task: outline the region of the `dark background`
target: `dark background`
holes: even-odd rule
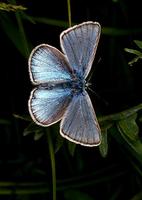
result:
[[[15,183],[35,182],[36,183],[41,182],[46,185],[51,185],[51,167],[46,134],[37,141],[34,140],[34,132],[24,137],[23,132],[31,122],[15,118],[13,114],[27,117],[24,119],[29,119],[28,107],[27,104],[30,92],[33,87],[30,82],[28,70],[28,58],[29,54],[22,55],[15,45],[14,41],[18,41],[13,31],[12,26],[19,32],[19,28],[15,14],[15,12],[0,11],[0,67],[1,71],[0,82],[0,149],[0,184],[1,182],[0,191],[7,190],[13,191],[8,195],[0,195],[0,199],[47,199],[49,193],[41,193],[37,195],[27,195],[23,196],[15,194],[18,189],[16,184],[6,187],[2,184],[6,181],[12,181]],[[96,21],[100,23],[102,27],[102,32],[95,59],[93,66],[93,75],[91,81],[92,85],[91,87],[97,94],[96,96],[89,91],[97,116],[105,116],[119,112],[137,105],[142,102],[142,94],[141,89],[142,81],[141,74],[142,61],[139,61],[132,66],[127,65],[134,56],[125,52],[124,47],[138,49],[132,40],[142,40],[142,16],[141,1],[118,0],[114,1],[108,0],[102,0],[98,1],[94,0],[82,1],[77,1],[71,1],[72,22],[77,24],[86,21]],[[109,150],[106,158],[101,157],[98,148],[88,148],[77,146],[75,151],[74,156],[71,155],[66,140],[60,150],[55,154],[56,160],[57,180],[71,179],[71,176],[80,180],[73,180],[71,187],[62,190],[58,192],[58,198],[65,199],[76,199],[71,195],[75,194],[77,199],[83,195],[82,199],[130,199],[140,192],[141,179],[141,175],[137,173],[130,160],[135,161],[123,147],[123,141],[121,146],[113,137],[109,136]],[[67,1],[32,1],[28,2],[23,0],[16,3],[28,7],[25,12],[26,16],[33,17],[34,24],[20,13],[21,18],[28,43],[29,53],[37,44],[46,43],[60,49],[59,38],[60,33],[67,28],[62,26],[60,22],[56,25],[47,23],[47,24],[36,21],[34,18],[39,17],[49,19],[63,20],[68,25]],[[55,127],[52,132],[54,141],[59,129]],[[89,183],[85,188],[80,185],[83,182],[89,181]],[[84,178],[85,174],[96,173],[95,175],[88,176]],[[25,49],[21,39],[20,48]],[[7,19],[11,21],[11,26],[7,24]],[[120,30],[127,31],[127,33],[120,33]],[[67,183],[62,183],[63,188]],[[93,180],[97,181],[91,185]],[[73,188],[77,183],[78,187]],[[109,32],[106,31],[109,27]]]

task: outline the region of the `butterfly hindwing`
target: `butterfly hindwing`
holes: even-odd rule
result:
[[[85,91],[81,92],[83,93],[78,94],[73,97],[71,102],[68,107],[61,122],[60,128],[60,132],[62,136],[73,142],[78,143],[85,146],[96,146],[100,144],[101,137],[100,133],[100,129],[99,125],[97,121],[96,115],[92,105],[91,101],[87,92]]]
[[[42,126],[47,126],[51,125],[55,123],[61,119],[72,97],[71,92],[71,90],[69,89],[61,88],[63,87],[49,89],[40,87],[41,88],[35,88],[31,93],[29,101],[29,109],[32,119],[38,124]]]

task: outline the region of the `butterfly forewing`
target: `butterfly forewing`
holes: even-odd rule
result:
[[[78,143],[85,146],[96,146],[100,144],[101,138],[101,133],[99,125],[97,121],[96,115],[94,110],[90,99],[86,91],[84,91],[84,92],[74,96],[65,113],[63,118],[61,122],[60,128],[60,132],[62,136],[73,142]]]
[[[30,76],[32,83],[37,84],[48,83],[52,82],[53,83],[60,83],[64,82],[71,81],[72,77],[71,72],[71,68],[68,63],[65,57],[60,51],[53,47],[49,45],[44,44],[40,44],[42,45],[37,46],[32,52],[29,59],[29,68]]]
[[[70,64],[74,71],[79,73],[85,78],[86,78],[91,68],[95,55],[98,43],[100,36],[101,28],[99,23],[95,22],[85,22],[81,24],[80,24],[68,29],[61,34],[60,37],[60,41],[63,52],[66,54]]]
[[[59,87],[61,88],[44,89],[46,88],[35,88],[31,93],[31,95],[29,101],[29,109],[32,119],[38,124],[42,126],[48,126],[55,123],[61,119],[71,99],[71,91],[72,90],[63,88]]]

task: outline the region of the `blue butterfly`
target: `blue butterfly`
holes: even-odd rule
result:
[[[28,104],[30,115],[36,124],[47,127],[61,120],[60,127],[60,134],[65,138],[73,142],[86,146],[96,146],[100,144],[101,138],[101,131],[89,96],[85,89],[87,85],[85,80],[89,73],[94,59],[100,35],[101,29],[100,23],[88,21],[72,27],[62,32],[60,36],[60,42],[63,53],[61,53],[58,49],[46,44],[42,44],[33,49],[29,58],[29,71],[31,82],[36,86],[31,93]]]

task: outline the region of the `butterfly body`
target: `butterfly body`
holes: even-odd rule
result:
[[[60,127],[60,134],[67,139],[78,144],[86,146],[96,146],[100,144],[101,138],[101,131],[90,99],[86,89],[88,85],[86,78],[90,71],[95,55],[100,35],[100,24],[96,22],[85,22],[83,23],[72,27],[61,33],[60,38],[60,42],[63,53],[62,53],[56,48],[46,44],[42,44],[36,47],[31,53],[29,60],[29,71],[31,82],[36,86],[31,93],[29,100],[29,111],[33,120],[39,125],[47,127],[61,120]]]

